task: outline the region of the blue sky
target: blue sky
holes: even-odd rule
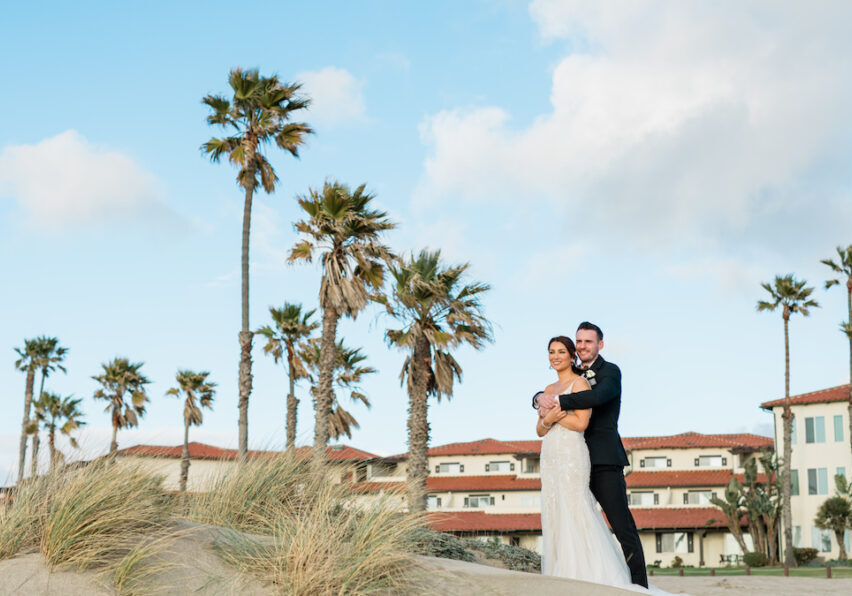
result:
[[[145,362],[152,404],[139,429],[119,432],[120,447],[140,443],[178,444],[182,436],[181,404],[164,396],[178,368],[206,369],[220,386],[214,408],[192,438],[235,447],[239,308],[239,252],[242,200],[231,166],[209,164],[198,148],[211,135],[200,100],[206,93],[225,93],[228,69],[241,65],[302,82],[315,103],[305,118],[316,130],[297,160],[269,151],[281,181],[275,194],[256,199],[252,234],[251,323],[256,329],[268,321],[268,307],[292,300],[315,306],[320,279],[316,266],[288,266],[283,258],[297,239],[291,223],[301,216],[294,197],[332,177],[352,185],[365,182],[399,226],[387,239],[397,251],[440,248],[449,262],[470,261],[472,278],[492,284],[484,306],[495,327],[495,342],[482,352],[459,351],[465,376],[452,401],[431,405],[432,444],[489,437],[514,440],[534,436],[529,395],[550,381],[545,352],[547,337],[572,331],[585,318],[606,330],[605,355],[624,369],[621,434],[635,436],[686,432],[771,432],[770,419],[757,405],[784,392],[781,316],[754,312],[761,282],[790,271],[810,281],[823,308],[792,323],[792,390],[800,393],[848,382],[848,346],[836,326],[845,317],[842,291],[823,292],[827,269],[818,262],[852,240],[852,177],[849,172],[852,91],[847,4],[666,2],[483,1],[418,4],[386,2],[246,3],[148,3],[140,5],[88,2],[9,6],[0,25],[0,120],[0,251],[3,267],[0,386],[0,480],[14,473],[25,376],[13,369],[14,347],[39,334],[56,335],[69,350],[67,374],[49,378],[48,389],[83,398],[87,422],[76,458],[108,448],[109,419],[91,398],[100,364],[118,355]],[[351,407],[362,426],[347,443],[381,454],[405,451],[406,398],[396,378],[404,356],[386,347],[382,336],[389,323],[377,309],[339,327],[349,344],[361,346],[378,373],[363,384],[374,408]],[[249,437],[255,447],[283,445],[285,370],[264,356],[256,340]],[[303,444],[312,438],[312,412],[304,385],[298,432]]]

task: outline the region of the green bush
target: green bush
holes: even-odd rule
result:
[[[488,558],[500,560],[510,570],[529,572],[541,572],[541,555],[522,547],[503,544],[495,537],[487,541],[469,540],[465,542],[467,548],[480,551]]]
[[[852,567],[852,560],[848,559],[838,559],[834,560],[829,560],[824,563],[824,566],[829,567]]]
[[[766,565],[768,558],[766,554],[758,552],[749,552],[744,555],[744,561],[747,566],[752,567],[762,567]]]
[[[806,565],[813,561],[818,555],[817,549],[813,548],[794,548],[794,556],[798,565]]]
[[[683,566],[683,561],[681,557],[677,556],[675,556],[671,563],[671,567],[674,568],[679,568]]]
[[[411,550],[416,553],[435,557],[472,562],[476,559],[474,556],[467,548],[465,542],[450,534],[421,527],[412,536],[413,541],[411,546]]]

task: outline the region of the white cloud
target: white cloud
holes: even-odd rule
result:
[[[31,223],[53,228],[102,223],[117,219],[144,219],[174,223],[178,218],[163,202],[157,179],[138,165],[129,157],[119,152],[94,145],[76,131],[70,130],[32,145],[8,145],[0,154],[0,193],[13,197]]]
[[[421,134],[430,151],[414,201],[420,208],[442,198],[489,202],[533,201],[542,196],[559,209],[583,208],[589,223],[629,233],[630,240],[657,245],[673,239],[697,241],[730,232],[742,233],[761,218],[792,212],[780,224],[794,227],[808,208],[835,209],[848,197],[849,173],[841,168],[825,168],[852,140],[852,66],[841,57],[852,54],[852,40],[840,23],[848,21],[852,6],[846,3],[808,5],[731,3],[607,2],[536,0],[529,9],[545,40],[565,40],[571,50],[552,71],[551,109],[525,127],[513,127],[509,110],[500,106],[457,108],[429,116],[421,125]],[[803,206],[801,192],[816,174],[830,192]]]
[[[310,123],[330,127],[361,121],[366,118],[366,108],[362,90],[364,83],[353,76],[350,72],[345,69],[334,67],[327,67],[317,71],[305,71],[297,74],[296,79],[302,82],[304,93],[311,98],[310,113]]]

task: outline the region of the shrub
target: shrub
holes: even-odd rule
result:
[[[677,556],[675,556],[671,563],[671,567],[675,568],[679,568],[683,566],[683,561],[681,557]]]
[[[848,567],[852,566],[852,560],[848,559],[837,559],[825,561],[824,566],[829,567]]]
[[[647,565],[647,567],[654,568],[660,568],[662,563],[662,560],[656,560],[652,563]]]
[[[466,547],[465,542],[450,534],[421,527],[413,533],[412,538],[411,551],[420,554],[442,558],[472,562],[476,559]]]
[[[744,561],[747,566],[752,567],[762,567],[766,565],[768,558],[766,554],[758,552],[749,552],[744,554]]]
[[[798,565],[806,565],[813,561],[818,555],[818,550],[814,548],[794,548],[794,556]]]
[[[467,540],[466,544],[469,549],[477,550],[481,552],[488,558],[496,559],[500,561],[509,569],[517,571],[532,572],[541,572],[541,555],[522,547],[503,544],[496,537],[487,541],[475,540]]]

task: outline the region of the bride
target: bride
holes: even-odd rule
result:
[[[615,586],[646,593],[662,593],[656,588],[649,590],[631,583],[631,576],[623,554],[604,521],[589,487],[591,466],[588,449],[583,434],[589,423],[591,410],[562,411],[557,405],[538,418],[536,429],[538,436],[543,437],[541,451],[541,490],[543,543],[542,554],[542,574],[562,577]],[[570,338],[559,336],[549,341],[549,356],[551,367],[557,372],[558,380],[546,388],[545,393],[558,395],[591,389],[588,381],[575,370],[575,344]]]

